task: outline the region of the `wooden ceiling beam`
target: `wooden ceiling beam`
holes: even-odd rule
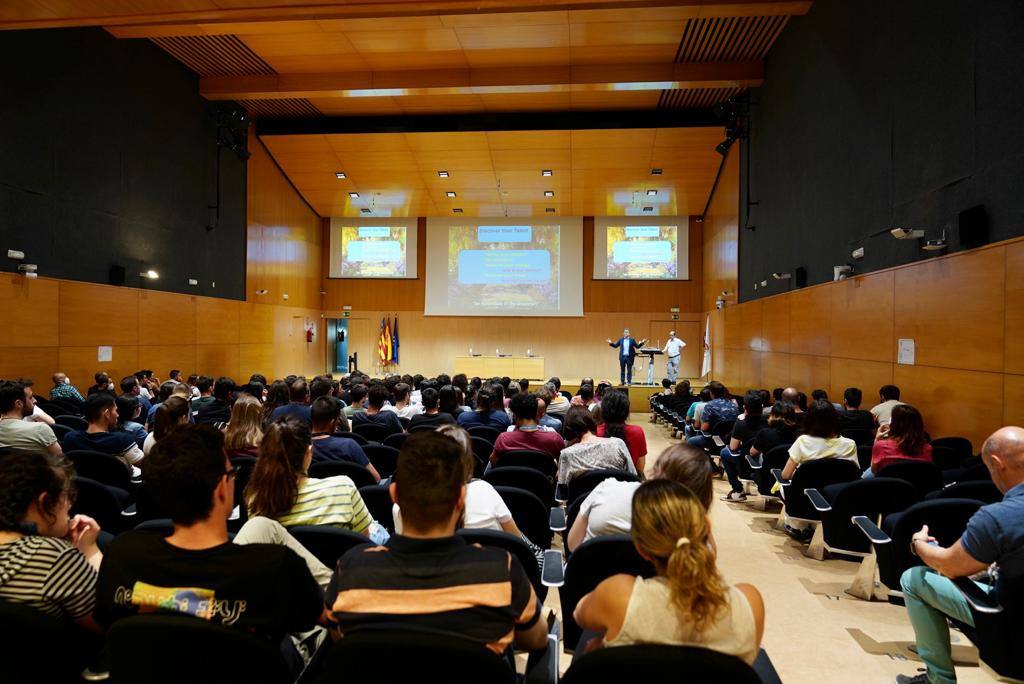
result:
[[[607,91],[623,91],[708,88],[757,87],[763,82],[763,63],[745,62],[693,64],[619,64],[499,68],[346,72],[328,74],[286,74],[251,76],[226,76],[204,77],[200,79],[200,94],[211,100],[257,100],[299,98],[340,98],[429,96]]]
[[[682,8],[692,13],[693,18],[729,16],[800,15],[808,12],[814,0],[450,0],[368,0],[349,2],[342,0],[313,5],[307,0],[283,0],[271,8],[255,0],[248,5],[242,0],[234,1],[231,8],[221,8],[212,0],[204,8],[196,1],[191,9],[179,10],[171,0],[142,3],[127,3],[116,0],[83,0],[71,3],[25,3],[0,10],[0,30],[95,26],[169,25],[195,23],[269,21],[498,13],[507,12],[556,11],[587,9],[627,9],[657,7]],[[125,9],[147,5],[149,11]]]

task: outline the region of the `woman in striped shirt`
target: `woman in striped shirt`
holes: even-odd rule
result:
[[[346,476],[336,476],[322,479],[310,478],[307,473],[313,454],[310,428],[307,422],[284,416],[269,424],[260,446],[260,455],[249,481],[245,493],[249,516],[263,516],[277,520],[286,527],[302,525],[326,525],[344,528],[367,536],[380,544],[388,539],[387,531],[373,520],[352,480]]]
[[[26,604],[53,617],[68,618],[89,629],[100,631],[93,619],[97,573],[102,556],[96,544],[100,526],[91,518],[79,514],[70,520],[68,514],[73,502],[71,483],[73,469],[67,461],[35,453],[15,452],[4,456],[0,476],[0,600]]]

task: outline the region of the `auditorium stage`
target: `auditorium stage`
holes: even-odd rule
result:
[[[641,407],[641,411],[646,410],[649,403],[649,398],[662,390],[661,385],[634,384],[627,387],[633,412],[637,411],[636,407]],[[580,385],[580,379],[562,379],[561,389],[574,394],[578,392]],[[536,391],[544,381],[531,381],[530,391]],[[702,381],[698,379],[690,379],[691,385],[699,391]],[[604,379],[612,380],[610,378],[595,378],[595,384]],[[627,389],[626,386],[614,385],[618,389]],[[687,378],[679,378],[680,381]],[[534,382],[538,383],[535,387]]]

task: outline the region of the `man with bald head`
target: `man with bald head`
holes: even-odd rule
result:
[[[1024,428],[1010,426],[1001,428],[988,438],[983,447],[982,458],[992,477],[993,482],[1004,495],[1000,502],[982,507],[969,521],[961,538],[949,548],[940,547],[929,534],[927,525],[913,536],[910,549],[927,564],[907,570],[900,579],[906,605],[915,634],[918,654],[927,667],[926,672],[912,677],[904,675],[897,676],[897,684],[947,684],[957,681],[952,659],[947,615],[972,626],[973,617],[966,601],[950,579],[970,576],[997,566],[995,592],[1006,594],[1007,586],[1024,578]]]
[[[55,372],[52,377],[54,385],[50,392],[50,398],[69,398],[80,402],[84,402],[84,398],[80,393],[70,382],[66,375],[62,372]]]

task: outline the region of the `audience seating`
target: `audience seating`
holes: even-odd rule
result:
[[[906,459],[890,464],[875,473],[876,477],[885,477],[902,479],[912,484],[918,490],[919,498],[923,498],[930,492],[940,490],[944,483],[942,472],[936,465],[923,461]]]
[[[385,426],[372,423],[366,423],[353,426],[353,432],[358,435],[362,436],[369,443],[381,443],[393,432]]]
[[[959,436],[951,436],[934,439],[931,442],[933,449],[939,447],[952,449],[958,456],[961,462],[974,456],[973,446],[969,439]]]
[[[320,479],[343,475],[349,477],[357,487],[377,485],[372,475],[365,467],[358,464],[346,461],[323,461],[310,465],[309,472],[309,477]]]
[[[974,481],[962,481],[949,485],[942,489],[929,493],[925,498],[929,500],[940,498],[960,498],[977,500],[987,505],[1001,501],[1004,496],[991,480],[978,480]]]
[[[478,463],[482,463],[485,468],[493,451],[493,444],[482,437],[476,436],[470,436],[472,450]],[[482,477],[482,468],[478,474],[475,473],[475,477]]]
[[[359,487],[359,491],[368,510],[373,518],[387,529],[389,533],[394,534],[395,528],[393,514],[393,504],[390,493],[389,487],[377,484]]]
[[[568,533],[572,528],[575,521],[578,516],[583,503],[586,499],[586,496],[581,496],[572,501],[566,508],[566,529],[562,532],[563,546],[567,555],[572,553],[568,548],[567,537],[568,539]]]
[[[405,441],[408,437],[410,433],[397,433],[388,436],[383,443],[385,445],[400,450]]]
[[[169,518],[157,518],[140,522],[134,529],[137,531],[155,531],[159,532],[165,536],[168,536],[173,533],[173,521]]]
[[[821,491],[809,489],[805,492],[821,516],[825,549],[830,552],[865,556],[870,550],[869,542],[852,521],[853,516],[861,515],[879,523],[886,514],[904,510],[918,501],[920,497],[915,488],[908,482],[893,478],[878,477],[867,479],[861,479],[827,486]]]
[[[784,467],[789,458],[788,452],[792,444],[781,444],[762,454],[760,464],[750,458],[746,459],[752,470],[752,475],[757,486],[758,493],[765,497],[777,497],[771,492],[776,481],[771,470],[780,469]]]
[[[125,463],[116,457],[102,452],[79,450],[74,450],[64,453],[74,466],[76,474],[115,488],[129,494],[134,491],[138,483],[132,480],[131,474]],[[127,505],[126,499],[121,499],[123,504]]]
[[[242,630],[186,615],[156,613],[132,616],[115,621],[107,634],[106,647],[111,678],[114,682],[146,682],[150,684],[178,684],[191,681],[246,684],[256,682],[289,684],[295,679],[285,665],[279,644]]]
[[[394,474],[397,464],[399,453],[399,449],[385,445],[376,445],[373,444],[362,447],[370,462],[377,471],[381,478],[389,477]]]
[[[932,463],[942,471],[961,467],[963,460],[964,460],[956,450],[947,446],[938,446],[932,445]]]
[[[513,466],[529,467],[538,470],[550,478],[553,484],[557,474],[557,462],[549,455],[543,452],[528,450],[512,450],[502,453],[491,467],[495,468]]]
[[[510,511],[517,526],[533,543],[544,549],[550,549],[553,534],[550,528],[550,511],[543,501],[531,492],[516,487],[496,486],[496,490]]]
[[[64,437],[72,431],[72,428],[65,425],[57,424],[55,423],[54,425],[50,426],[52,430],[57,438],[58,442],[63,442]]]
[[[366,536],[342,528],[325,525],[301,525],[288,528],[292,536],[320,561],[329,568],[335,568],[338,559],[349,550],[359,545],[373,543]]]
[[[610,478],[628,482],[635,482],[639,480],[638,476],[625,470],[606,469],[581,472],[571,479],[568,484],[568,501],[575,501],[579,498],[587,495],[603,481]]]
[[[518,559],[542,604],[546,598],[549,587],[542,582],[542,571],[535,555],[526,543],[521,539],[503,531],[463,528],[456,533],[468,543],[502,548]]]
[[[998,675],[1001,681],[1024,681],[1024,654],[1020,646],[1020,620],[1024,613],[1024,589],[1019,578],[1009,590],[1004,589],[998,596],[984,592],[967,577],[952,580],[968,602],[974,622],[974,626],[959,625],[964,633],[978,647],[980,660]]]
[[[86,430],[88,427],[88,423],[84,418],[77,416],[64,414],[66,415],[58,415],[53,417],[56,424],[67,426],[73,430]]]
[[[854,441],[859,446],[872,446],[875,438],[875,434],[873,430],[862,428],[847,428],[840,431],[840,435]]]
[[[858,445],[857,452],[858,463],[861,470],[864,471],[870,467],[872,459],[872,444],[868,444],[866,445]]]
[[[126,497],[130,499],[125,491],[118,495],[113,488],[90,478],[75,476],[73,480],[76,493],[76,499],[70,514],[83,514],[94,518],[99,524],[102,529],[116,534],[128,530],[135,522],[134,511],[129,510],[124,503]]]
[[[831,484],[853,482],[861,477],[861,473],[856,465],[845,459],[830,458],[810,461],[798,467],[790,481],[781,480],[781,471],[774,472],[780,484],[785,513],[789,518],[813,523],[820,521],[819,513],[805,493],[809,489],[820,491]]]
[[[421,424],[414,425],[409,428],[409,432],[426,432],[436,430],[438,426],[429,424]]]
[[[617,574],[624,574],[649,578],[656,574],[652,564],[639,555],[630,537],[626,535],[610,535],[595,538],[581,544],[569,558],[565,570],[564,585],[558,589],[563,622],[564,648],[570,653],[578,644],[582,631],[573,618],[573,613],[580,599],[595,588],[604,579]]]
[[[91,647],[99,645],[87,634],[76,629],[67,621],[55,618],[25,604],[4,601],[0,601],[0,622],[3,626],[3,637],[0,641],[0,661],[2,665],[3,681],[8,684],[35,684],[41,682],[76,682],[93,653]]]
[[[368,445],[370,442],[367,438],[357,433],[349,431],[336,431],[333,436],[352,439],[364,447]]]
[[[533,468],[528,467],[510,466],[495,468],[484,474],[483,479],[495,486],[516,487],[530,492],[542,501],[546,507],[550,507],[554,504],[553,496],[552,483],[545,474]]]
[[[726,682],[730,684],[762,684],[762,680],[753,668],[737,657],[702,648],[690,646],[674,646],[645,644],[610,648],[602,648],[575,659],[561,680],[562,684],[590,684],[596,682],[663,682],[672,681],[684,676],[686,681],[697,682]]]
[[[471,436],[480,437],[487,440],[493,445],[501,433],[498,429],[488,426],[479,425],[467,428],[467,431]]]
[[[411,418],[399,416],[399,421],[402,426],[404,430],[408,430],[411,422]]]
[[[235,480],[235,496],[234,503],[239,513],[238,518],[240,522],[239,527],[248,519],[247,510],[244,493],[248,483],[256,464],[256,458],[251,456],[240,456],[230,459],[232,466],[238,468]]]

